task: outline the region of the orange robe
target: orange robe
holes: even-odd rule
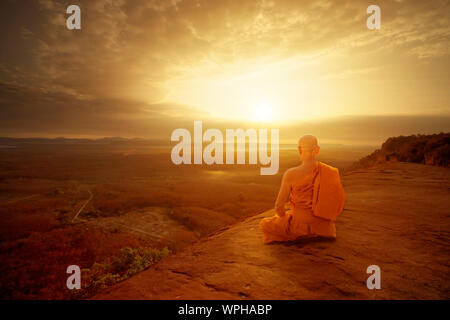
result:
[[[278,241],[292,241],[301,238],[322,236],[323,237],[336,237],[336,231],[334,222],[338,214],[342,211],[345,199],[345,195],[340,181],[339,174],[337,169],[322,163],[318,162],[311,173],[293,185],[292,184],[289,198],[290,209],[282,218],[277,215],[272,217],[263,219],[260,224],[264,243],[268,243]]]

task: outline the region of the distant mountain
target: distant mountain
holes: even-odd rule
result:
[[[429,135],[418,135],[391,137],[384,142],[381,148],[375,151],[371,154],[361,159],[353,166],[354,168],[363,167],[368,167],[382,163],[395,161],[406,162],[410,162],[437,166],[450,167],[450,133],[440,133]]]
[[[0,145],[7,146],[14,146],[28,144],[32,144],[36,145],[43,144],[85,144],[106,145],[129,144],[133,144],[159,146],[170,145],[167,141],[151,139],[134,138],[112,137],[106,137],[97,139],[77,138],[67,138],[63,137],[51,138],[22,138],[4,137],[0,137]]]

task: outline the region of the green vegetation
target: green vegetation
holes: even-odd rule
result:
[[[355,168],[372,166],[376,164],[390,161],[411,162],[437,166],[450,167],[450,133],[439,133],[441,134],[425,135],[417,135],[393,137],[388,139],[383,143],[382,147],[371,154],[359,160],[353,167]]]
[[[82,281],[83,285],[82,290],[74,292],[75,298],[86,297],[93,295],[98,289],[105,288],[127,279],[135,274],[140,272],[146,269],[160,260],[170,254],[170,250],[166,247],[160,250],[146,247],[137,248],[125,247],[120,250],[120,254],[118,256],[114,256],[100,263],[97,262],[93,264],[91,268],[82,269]]]

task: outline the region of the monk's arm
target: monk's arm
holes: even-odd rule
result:
[[[285,215],[285,205],[288,199],[291,189],[291,185],[288,178],[288,173],[286,172],[283,176],[281,185],[276,202],[275,203],[275,210],[277,214],[277,215],[281,217]]]

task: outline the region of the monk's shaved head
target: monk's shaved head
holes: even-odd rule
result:
[[[311,135],[305,135],[299,139],[299,141],[298,145],[304,150],[314,150],[318,146],[318,142],[317,138]]]
[[[320,147],[318,146],[318,142],[317,138],[311,135],[305,135],[299,139],[298,148],[300,159],[304,162],[302,163],[314,161],[315,158],[319,151]]]

